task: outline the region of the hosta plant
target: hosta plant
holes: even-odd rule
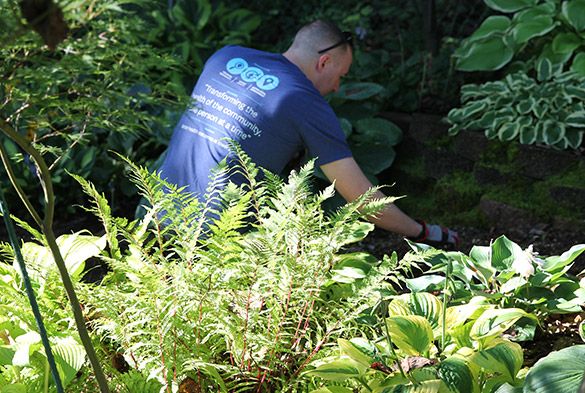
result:
[[[522,61],[527,70],[532,69],[535,62],[546,58],[554,65],[569,70],[576,71],[585,77],[585,54],[582,50],[585,43],[585,0],[560,1],[556,0],[484,0],[485,4],[499,13],[487,18],[471,36],[462,41],[460,48],[454,54],[457,60],[456,68],[463,71],[497,70],[509,64],[514,58]]]
[[[522,317],[535,318],[521,309],[497,309],[480,298],[472,299],[468,304],[448,307],[437,297],[429,293],[412,293],[395,297],[388,305],[387,314],[380,322],[378,329],[382,336],[368,338],[338,339],[340,354],[314,363],[315,368],[306,372],[337,384],[341,382],[345,384],[344,390],[336,386],[326,386],[314,392],[349,392],[348,388],[355,387],[361,392],[387,393],[394,392],[496,392],[505,382],[511,386],[521,386],[524,374],[521,370],[523,359],[522,350],[518,344],[502,339],[500,335]]]
[[[532,144],[543,143],[558,149],[577,148],[582,145],[585,128],[585,97],[584,78],[572,72],[561,73],[557,67],[556,70],[547,58],[538,63],[536,79],[521,72],[510,74],[502,80],[489,82],[479,85],[464,85],[461,90],[462,107],[451,109],[446,119],[451,125],[449,135],[455,135],[462,130],[483,131],[488,139],[498,138],[503,141],[518,141],[523,144]]]
[[[409,288],[414,291],[435,290],[445,286],[445,271],[451,272],[450,277],[453,293],[459,297],[458,301],[465,301],[474,294],[482,294],[490,303],[505,307],[515,307],[543,316],[552,313],[567,313],[582,312],[581,305],[585,300],[585,282],[567,273],[577,257],[585,251],[585,244],[575,245],[561,255],[548,257],[540,256],[530,247],[524,250],[517,244],[502,235],[489,246],[474,246],[468,255],[458,252],[449,252],[439,251],[425,255],[425,247],[412,243],[412,245],[431,268],[421,277],[407,280]]]

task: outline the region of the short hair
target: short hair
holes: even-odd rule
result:
[[[340,42],[344,41],[346,37],[340,28],[332,22],[325,20],[317,19],[301,27],[296,34],[293,42],[292,47],[305,49],[317,52],[322,49]],[[338,47],[345,49],[350,45],[349,42],[345,42]]]

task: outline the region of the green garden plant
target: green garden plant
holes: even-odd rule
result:
[[[463,71],[485,71],[498,70],[508,65],[514,58],[520,61],[514,66],[523,68],[527,72],[533,68],[536,62],[546,58],[555,67],[578,72],[581,76],[585,76],[585,55],[580,49],[585,43],[585,1],[579,0],[558,1],[554,0],[484,0],[486,6],[502,14],[489,16],[471,36],[462,41],[460,48],[455,53],[457,69]],[[511,18],[503,14],[513,14]]]
[[[488,139],[498,138],[503,141],[518,141],[523,144],[534,144],[543,143],[557,149],[577,149],[582,145],[585,128],[585,89],[583,85],[585,78],[573,72],[560,72],[560,68],[555,68],[546,57],[538,63],[536,79],[521,72],[508,75],[502,80],[490,82],[479,85],[464,85],[461,90],[462,107],[452,109],[446,119],[451,125],[448,134],[452,136],[463,130],[484,131]]]
[[[412,293],[394,297],[387,306],[387,315],[380,321],[382,336],[369,339],[355,338],[350,340],[338,339],[341,355],[315,362],[316,367],[306,373],[321,377],[329,381],[340,382],[352,379],[357,382],[361,392],[438,392],[442,391],[457,392],[495,392],[505,383],[514,386],[521,386],[523,377],[521,369],[523,361],[522,350],[518,344],[497,337],[522,317],[535,318],[521,309],[499,309],[480,298],[471,299],[468,304],[448,307],[437,297],[429,293]],[[314,392],[350,392],[350,389],[327,386]]]
[[[551,313],[573,313],[582,311],[580,305],[585,299],[585,290],[584,283],[568,273],[576,258],[585,251],[585,244],[576,245],[559,256],[541,257],[530,247],[525,250],[502,235],[489,246],[474,246],[468,255],[458,252],[450,252],[438,251],[424,256],[424,247],[411,243],[421,254],[422,259],[432,268],[421,277],[407,280],[408,287],[414,291],[435,290],[444,286],[445,281],[444,272],[451,269],[452,289],[456,301],[465,302],[474,294],[482,294],[490,303],[505,307],[521,308],[542,318]],[[533,331],[518,335],[526,339],[532,339]]]

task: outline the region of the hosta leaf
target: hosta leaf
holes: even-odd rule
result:
[[[500,12],[508,13],[515,12],[528,7],[536,5],[538,2],[538,0],[484,0],[487,6],[497,11],[502,11]]]
[[[488,103],[482,100],[483,101],[477,101],[463,107],[462,110],[462,116],[465,121],[468,121],[472,119],[476,118],[488,107]]]
[[[544,58],[549,59],[554,66],[558,65],[562,65],[570,59],[573,53],[557,53],[553,51],[552,46],[552,42],[544,45],[540,55],[537,61],[539,61]]]
[[[373,359],[376,354],[377,349],[374,345],[367,340],[360,338],[354,338],[348,341],[349,340],[341,339],[338,339],[338,343],[342,351],[355,361],[369,368],[372,363],[373,363]]]
[[[480,39],[488,37],[496,33],[503,33],[510,27],[511,23],[510,19],[508,17],[501,15],[496,15],[494,16],[490,16],[484,20],[480,26],[476,30],[469,38],[470,41],[476,41]]]
[[[364,100],[376,95],[384,91],[384,87],[378,84],[370,82],[349,82],[341,85],[338,92],[331,94],[331,97],[337,97],[350,100]]]
[[[582,52],[577,54],[576,55],[573,60],[572,67],[571,65],[571,70],[577,72],[581,77],[585,77],[585,53]]]
[[[527,127],[522,127],[520,130],[520,134],[519,139],[520,143],[528,145],[536,143],[538,134],[537,127],[535,126],[529,126]]]
[[[573,149],[576,149],[582,145],[583,140],[583,136],[585,131],[572,128],[570,128],[566,130],[565,137],[569,147]]]
[[[522,309],[513,308],[507,309],[495,309],[485,311],[477,320],[474,324],[470,332],[470,337],[485,344],[511,327],[516,321],[522,317],[533,317]]]
[[[360,167],[364,172],[374,174],[374,175],[379,173],[391,166],[395,158],[396,154],[395,150],[391,147],[387,146],[372,144],[365,144],[358,144],[360,145],[350,146],[355,159]]]
[[[554,273],[571,263],[582,253],[585,251],[585,244],[579,244],[573,246],[568,250],[563,253],[559,256],[552,256],[545,259],[545,263],[542,265],[542,269],[550,273]]]
[[[465,103],[466,102],[471,99],[475,99],[482,98],[486,95],[485,94],[482,88],[482,86],[474,84],[468,84],[463,86],[462,86],[460,91],[461,97],[461,101]]]
[[[351,123],[348,119],[344,118],[339,118],[340,124],[343,131],[346,139],[352,134],[353,128],[352,124]]]
[[[551,61],[547,58],[543,58],[537,62],[537,79],[542,82],[542,81],[546,81],[550,79],[552,75],[552,65]]]
[[[505,382],[514,383],[516,375],[522,366],[523,362],[523,352],[522,348],[519,344],[501,339],[495,339],[483,350],[474,353],[470,356],[470,360],[483,368],[506,376]]]
[[[410,385],[402,384],[384,387],[378,389],[374,389],[371,393],[439,393],[442,384],[441,380],[437,379],[430,379],[421,381],[415,385],[411,384]]]
[[[572,127],[581,128],[585,127],[585,111],[578,111],[580,112],[575,112],[570,114],[565,120],[565,122],[568,127]]]
[[[403,134],[402,130],[392,122],[388,120],[380,118],[365,118],[367,119],[362,119],[356,122],[356,130],[360,133],[353,135],[353,141],[360,142],[367,142],[384,145],[385,146],[395,146],[402,140]]]
[[[408,355],[419,356],[428,350],[433,341],[433,332],[429,321],[423,317],[415,315],[409,315],[405,316],[394,316],[386,319],[387,326],[393,342],[398,348]]]
[[[526,376],[524,384],[524,391],[534,393],[567,392],[578,392],[585,368],[585,345],[575,345],[550,354],[536,363]]]
[[[472,393],[479,392],[479,384],[470,367],[474,364],[470,364],[462,358],[457,356],[451,356],[439,363],[435,368],[436,368],[441,379],[446,385],[450,392],[467,392]]]
[[[575,0],[571,1],[564,1],[561,8],[563,16],[565,17],[568,22],[576,31],[581,32],[585,30],[585,0]]]
[[[550,146],[555,144],[560,141],[564,137],[565,133],[565,126],[563,123],[555,122],[550,121],[545,123],[546,128],[544,130],[544,142]]]
[[[583,43],[583,39],[577,35],[568,31],[567,33],[560,33],[556,35],[552,43],[552,48],[555,53],[571,53]]]
[[[534,98],[530,97],[528,97],[528,98],[518,103],[516,107],[518,113],[523,115],[527,114],[531,111],[535,104],[535,102]]]
[[[580,100],[585,101],[585,88],[581,86],[576,86],[570,85],[565,87],[566,92],[571,96]]]
[[[83,346],[71,337],[66,338],[59,338],[52,346],[52,351],[54,355],[56,364],[61,378],[65,386],[72,380],[83,365],[85,360],[85,350]]]
[[[550,3],[539,4],[539,5],[528,8],[515,13],[513,17],[513,22],[520,22],[529,20],[533,20],[536,17],[549,15],[550,16],[554,16],[556,13],[556,8],[554,4]]]
[[[534,114],[538,119],[542,119],[544,116],[548,111],[548,105],[547,105],[545,100],[541,99],[536,102],[532,109]]]
[[[340,359],[329,363],[323,364],[314,369],[307,372],[307,374],[313,375],[331,381],[340,382],[345,380],[349,378],[354,378],[360,376],[360,372],[355,366],[352,360],[348,359]]]
[[[509,141],[514,140],[519,133],[520,131],[520,125],[516,122],[507,122],[502,125],[497,131],[499,139],[503,141]]]
[[[504,41],[503,37],[494,35],[478,42],[474,42],[464,56],[458,58],[456,65],[456,69],[463,71],[479,71],[498,70],[508,63],[512,58],[514,53],[511,47]]]
[[[523,44],[531,39],[535,37],[541,36],[551,31],[555,26],[555,24],[552,17],[547,15],[542,15],[529,20],[525,20],[518,23],[512,28],[512,33],[516,43]]]
[[[342,386],[326,386],[316,390],[315,390],[310,393],[353,393],[353,390],[351,390]]]
[[[442,314],[443,306],[443,302],[436,296],[427,292],[419,292],[415,293],[407,294],[407,303],[411,313],[415,315],[421,316],[428,320],[434,330],[439,326],[439,320]]]
[[[21,383],[15,383],[8,385],[4,386],[1,390],[2,393],[27,393],[28,391],[27,386]]]

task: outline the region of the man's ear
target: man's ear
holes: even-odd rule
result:
[[[329,54],[325,53],[321,55],[318,60],[317,69],[318,72],[322,72],[326,65],[330,63],[331,59],[331,57]]]

